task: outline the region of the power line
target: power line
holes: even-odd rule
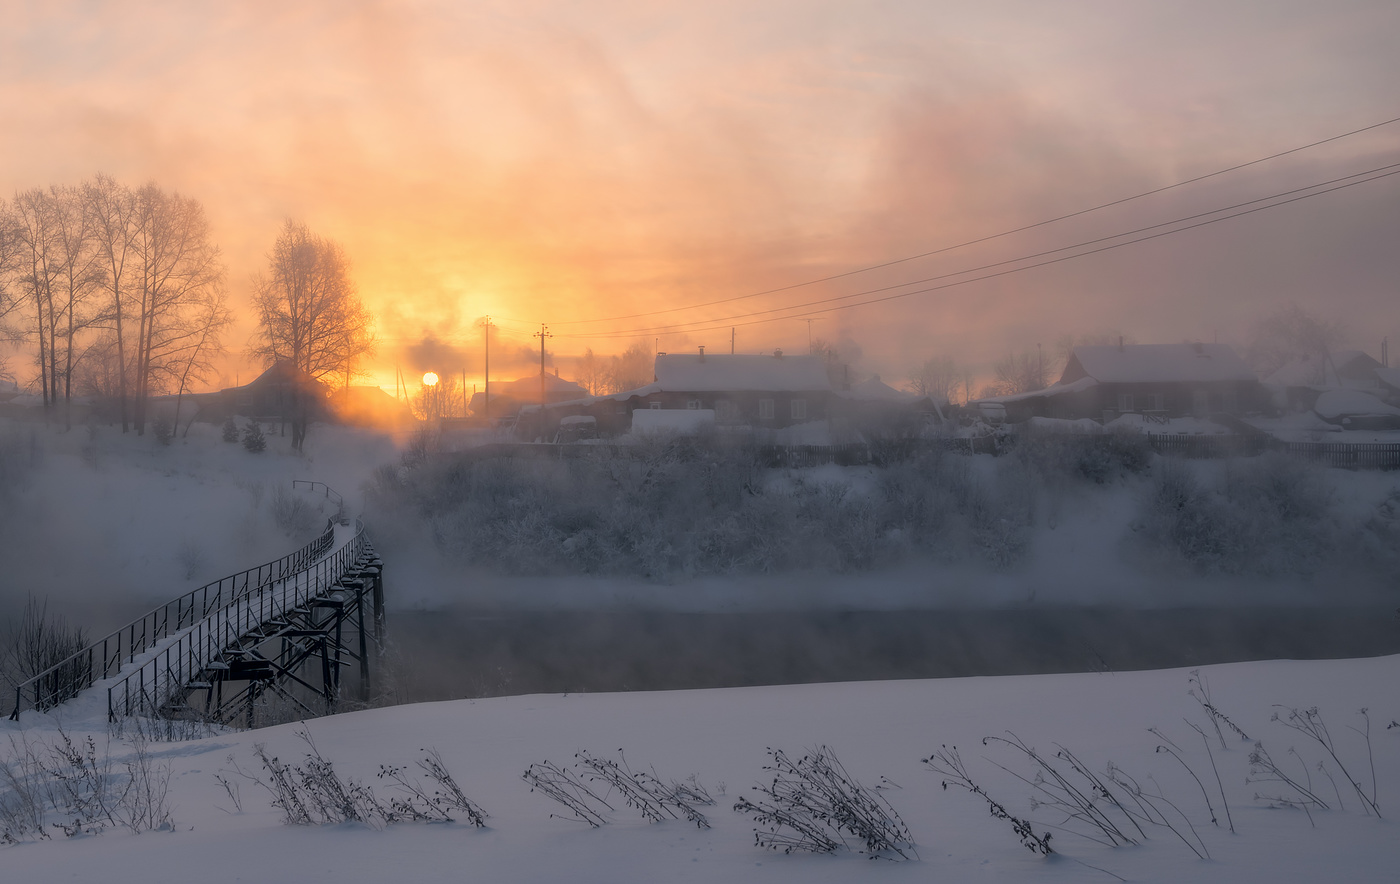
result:
[[[1224,208],[1052,250],[927,279],[914,281],[854,294],[816,300],[767,310],[653,328],[561,337],[615,338],[657,333],[696,333],[736,326],[747,326],[782,320],[799,319],[822,310],[843,310],[925,294],[1047,266],[1167,236],[1278,207],[1400,174],[1400,164],[1391,164],[1364,172]],[[1201,218],[1194,223],[1075,253],[926,288],[845,304],[834,302],[993,268],[1124,237]],[[739,322],[734,320],[780,312],[789,314]],[[1278,198],[1313,189],[1287,199]],[[1234,212],[1212,218],[1208,217],[1222,212]],[[1253,204],[1276,199],[1264,206]],[[1367,175],[1372,177],[1352,180]],[[687,328],[697,325],[706,327]]]
[[[832,281],[980,244],[1042,227],[1165,192],[1270,161],[1399,122],[1400,117],[1396,117],[1239,164],[1164,186],[998,233],[908,256],[835,274],[778,287],[687,306],[601,318],[556,321],[555,325],[572,325],[640,318],[719,305]]]

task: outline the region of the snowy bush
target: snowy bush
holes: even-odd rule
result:
[[[1149,468],[1152,461],[1152,450],[1146,437],[1139,434],[1110,433],[1096,436],[1069,436],[1061,434],[1033,434],[1019,440],[1013,451],[1012,458],[1021,462],[1042,479],[1062,478],[1097,484],[1107,484],[1128,475],[1141,474]]]
[[[711,825],[700,807],[715,804],[707,790],[693,776],[684,781],[664,780],[653,770],[633,770],[620,749],[616,759],[599,757],[585,750],[575,754],[572,768],[545,761],[531,764],[522,775],[530,789],[556,802],[567,812],[568,817],[598,828],[607,824],[616,808],[609,798],[635,810],[650,824],[683,819],[707,830]]]
[[[489,815],[465,795],[436,750],[425,750],[413,769],[382,764],[376,777],[393,792],[384,799],[369,785],[341,775],[321,753],[307,730],[296,731],[296,735],[307,746],[302,764],[287,763],[270,754],[263,743],[253,745],[264,774],[248,774],[230,757],[231,769],[215,776],[239,811],[243,802],[237,785],[240,780],[250,782],[268,794],[271,806],[281,811],[286,825],[319,825],[355,821],[378,829],[393,823],[420,821],[450,822],[462,817],[480,829]]]
[[[271,510],[276,526],[289,537],[309,534],[316,526],[318,512],[305,497],[278,484],[274,487],[271,502]]]
[[[207,557],[203,546],[196,540],[188,537],[181,540],[176,546],[175,557],[183,580],[191,580],[206,568]]]
[[[852,474],[762,468],[752,448],[677,438],[650,440],[624,450],[602,450],[564,459],[466,452],[427,456],[413,465],[378,469],[368,490],[373,508],[398,519],[418,519],[439,547],[460,558],[509,573],[627,574],[662,581],[704,574],[770,573],[793,570],[860,571],[883,567],[915,553],[953,562],[971,555],[998,568],[1015,566],[1026,554],[1034,512],[1037,479],[1007,463],[1004,476],[985,479],[974,476],[965,457],[932,452],[921,458]],[[873,478],[853,487],[851,476]]]
[[[55,831],[69,837],[96,834],[119,825],[134,833],[171,827],[167,795],[171,772],[168,765],[155,763],[141,738],[130,741],[127,760],[117,764],[106,747],[101,752],[93,736],[75,740],[60,728],[55,738],[47,741],[11,736],[8,751],[0,761],[0,842],[11,844],[29,840],[48,840]]]
[[[754,831],[756,845],[790,854],[796,851],[827,853],[850,847],[853,839],[856,851],[892,859],[918,858],[911,834],[900,816],[882,793],[886,780],[873,789],[863,786],[851,776],[827,746],[817,746],[795,760],[782,750],[769,749],[770,764],[763,767],[770,775],[767,782],[754,787],[759,797],[755,802],[741,796],[733,810],[750,816],[759,825]]]
[[[1332,496],[1319,467],[1283,455],[1271,454],[1252,459],[1228,461],[1223,479],[1213,487],[1200,481],[1188,462],[1168,457],[1158,463],[1135,526],[1142,540],[1203,573],[1307,574],[1338,554],[1339,548]]]
[[[249,421],[244,430],[242,440],[243,447],[249,452],[258,453],[266,449],[267,442],[260,425],[255,421]]]
[[[221,439],[226,443],[236,443],[239,439],[239,431],[233,416],[229,415],[224,422],[221,429]]]
[[[87,633],[82,627],[70,624],[64,616],[49,614],[48,603],[30,596],[16,618],[8,625],[0,652],[0,680],[10,689],[30,678],[47,671],[81,651],[87,644]],[[40,703],[46,707],[71,698],[82,685],[86,670],[86,661],[71,661],[52,672],[35,685]]]

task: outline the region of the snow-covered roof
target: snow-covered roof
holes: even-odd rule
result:
[[[1070,382],[1060,382],[1038,390],[981,399],[975,401],[989,403],[1003,403],[1018,402],[1033,399],[1080,392],[1087,390],[1097,385],[1098,381],[1091,377],[1083,377]]]
[[[846,394],[850,398],[860,400],[874,400],[903,401],[915,398],[915,394],[899,390],[883,383],[877,374],[868,379],[852,384]]]
[[[1322,417],[1335,419],[1346,416],[1400,416],[1400,409],[1386,404],[1374,396],[1362,391],[1339,389],[1323,392],[1318,398],[1312,410]]]
[[[1320,388],[1346,386],[1355,388],[1360,380],[1363,385],[1370,386],[1369,381],[1373,376],[1387,382],[1383,374],[1396,371],[1381,366],[1376,360],[1361,350],[1342,350],[1321,359],[1307,354],[1295,357],[1264,379],[1264,383],[1272,386]],[[1400,382],[1400,372],[1395,379]]]
[[[808,355],[692,354],[659,354],[655,361],[655,388],[667,392],[706,392],[739,391],[812,392],[833,390],[822,358]]]
[[[530,398],[531,393],[537,399],[541,375],[537,373],[514,380],[500,383],[498,388],[501,393],[521,399]],[[576,393],[581,398],[587,396],[587,390],[575,383],[547,372],[543,375],[547,394],[567,393],[571,395]]]
[[[1243,361],[1228,345],[1209,343],[1181,343],[1177,344],[1151,344],[1116,346],[1084,346],[1075,348],[1062,377],[1062,383],[1088,377],[1103,383],[1137,383],[1255,381],[1255,375]]]

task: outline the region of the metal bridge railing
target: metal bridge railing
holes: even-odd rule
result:
[[[344,508],[344,501],[341,494],[322,482],[310,480],[292,479],[293,489],[304,486],[309,490],[313,492],[319,489],[323,491],[326,498],[337,505],[339,507]]]
[[[282,581],[263,586],[198,622],[125,673],[107,688],[108,719],[136,714],[159,714],[166,703],[184,692],[190,679],[201,672],[224,651],[261,626],[320,597],[352,568],[365,552],[367,543],[363,522],[357,518],[353,537],[335,551]]]
[[[249,595],[304,571],[329,551],[334,542],[334,523],[328,519],[324,533],[300,549],[279,559],[217,580],[184,594],[100,639],[60,662],[22,682],[16,687],[14,708],[10,718],[15,719],[26,709],[44,710],[70,699],[99,680],[117,674],[121,668],[172,634],[193,625]]]

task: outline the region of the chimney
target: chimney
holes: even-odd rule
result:
[[[773,354],[775,358],[782,358],[783,354],[781,349],[775,349]]]
[[[699,360],[701,363],[705,362],[705,349],[704,345],[699,345]]]
[[[1120,334],[1118,341],[1118,348],[1119,352],[1124,352],[1124,338]]]
[[[1193,345],[1193,349],[1198,356],[1204,356],[1204,345],[1200,342],[1194,342]]]

